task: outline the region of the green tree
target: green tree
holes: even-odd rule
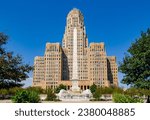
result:
[[[101,96],[102,96],[101,91],[100,87],[99,89],[98,87],[95,92],[93,94],[93,98],[97,101],[99,101]]]
[[[125,91],[126,94],[131,96],[132,97],[136,95],[139,95],[139,89],[132,87],[128,89]]]
[[[61,89],[62,89],[66,90],[66,86],[62,84],[61,84],[55,89],[55,93],[59,93]]]
[[[33,68],[34,67],[32,67],[28,64],[24,64],[22,61],[22,57],[19,55],[14,55],[13,52],[6,51],[6,49],[2,46],[6,45],[6,44],[8,40],[8,36],[7,36],[2,33],[0,33],[0,88],[5,88],[18,87],[24,85],[20,83],[22,82],[22,81],[27,79],[29,77],[28,74]]]
[[[46,100],[49,101],[55,101],[57,97],[54,92],[53,89],[48,88],[47,91],[47,96]]]
[[[97,88],[97,87],[94,83],[91,87],[90,85],[90,89],[93,94],[96,90]]]
[[[101,87],[101,90],[102,94],[112,94],[113,92],[113,88],[111,87]]]
[[[148,29],[147,32],[142,32],[141,36],[133,43],[132,44],[129,48],[127,52],[128,52],[123,59],[122,63],[120,63],[120,67],[119,68],[120,72],[124,73],[124,76],[122,82],[125,84],[130,85],[137,88],[150,89],[150,29]],[[150,98],[148,95],[148,99],[147,102],[150,102]]]
[[[120,94],[124,93],[124,90],[122,88],[118,87],[112,87],[113,89],[113,93],[120,93]]]

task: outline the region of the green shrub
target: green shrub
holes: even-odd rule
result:
[[[20,91],[24,89],[19,87],[13,87],[15,88],[10,88],[9,91],[9,95],[15,95],[17,91]]]
[[[130,96],[132,96],[139,95],[140,91],[139,93],[139,89],[131,87],[132,88],[130,88],[125,91],[125,95],[126,94]]]
[[[0,99],[5,99],[5,96],[9,94],[8,90],[4,89],[0,89]]]
[[[46,100],[49,101],[56,101],[56,96],[52,89],[48,88],[47,91],[47,96]]]
[[[141,103],[144,101],[142,99],[134,98],[128,95],[120,94],[115,93],[114,95],[113,93],[113,101],[116,103]]]
[[[29,102],[32,103],[38,103],[40,100],[39,94],[38,93],[34,91],[30,91],[29,94]]]
[[[40,94],[43,94],[44,92],[44,90],[40,87],[29,87],[25,89],[29,91],[34,91]]]
[[[124,92],[124,90],[122,88],[118,87],[113,87],[113,93],[123,94]]]
[[[21,91],[17,91],[15,96],[12,97],[12,101],[16,103],[38,103],[40,100],[39,94],[38,93],[34,91],[23,90]]]

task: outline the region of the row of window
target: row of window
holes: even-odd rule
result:
[[[46,57],[61,57],[61,55],[59,54],[47,54]]]
[[[61,58],[45,58],[45,60],[61,60]]]

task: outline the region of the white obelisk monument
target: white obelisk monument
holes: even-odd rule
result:
[[[71,90],[74,92],[79,92],[80,90],[80,88],[78,86],[78,78],[79,80],[78,75],[78,66],[77,62],[78,64],[77,59],[77,28],[75,27],[73,31],[73,66],[72,81],[72,85]]]

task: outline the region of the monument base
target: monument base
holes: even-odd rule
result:
[[[78,80],[74,80],[76,79],[72,80],[72,86],[70,90],[74,93],[80,93],[81,91],[80,87],[78,87]]]
[[[79,93],[80,92],[76,93],[78,91],[74,92],[70,90],[62,90],[64,89],[60,90],[60,91],[57,95],[58,99],[60,99],[62,101],[66,101],[70,102],[81,101],[79,102],[86,101],[90,101],[91,97],[92,99],[92,94],[90,90],[88,90],[88,89],[84,91]]]

